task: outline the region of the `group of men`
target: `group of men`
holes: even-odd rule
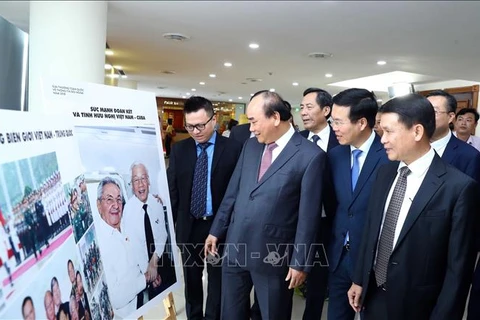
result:
[[[432,91],[427,98],[414,94],[389,100],[379,111],[376,96],[366,89],[348,89],[332,97],[326,90],[312,88],[305,90],[301,105],[301,116],[306,130],[299,133],[292,128],[290,110],[279,94],[265,90],[253,94],[246,111],[250,124],[233,127],[228,140],[215,132],[216,119],[211,101],[194,95],[185,102],[184,113],[185,127],[191,137],[173,144],[167,173],[178,244],[182,250],[185,285],[186,312],[189,319],[291,319],[293,289],[307,280],[306,301],[303,319],[320,319],[328,287],[328,319],[354,319],[356,312],[361,312],[365,319],[461,319],[472,279],[475,257],[476,197],[480,196],[480,153],[451,133],[449,126],[455,119],[456,99],[444,91]],[[208,282],[206,309],[203,310],[202,274],[205,258],[207,262]],[[473,320],[480,298],[474,295],[475,283],[468,312]],[[254,287],[256,308],[251,309],[250,292]],[[383,130],[381,138],[376,131]]]
[[[166,249],[168,235],[165,222],[165,210],[160,198],[156,197],[150,193],[150,179],[148,171],[145,165],[141,163],[133,163],[131,167],[131,185],[134,196],[125,202],[121,183],[116,177],[106,176],[99,183],[97,189],[97,208],[101,218],[96,227],[96,231],[110,299],[116,316],[123,317],[129,316],[145,303],[176,282],[175,270]]]

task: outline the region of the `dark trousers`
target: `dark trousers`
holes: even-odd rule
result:
[[[329,296],[328,315],[328,319],[343,320],[353,320],[355,316],[355,312],[351,307],[349,303],[347,293],[352,284],[353,263],[351,260],[350,253],[345,249],[344,249],[337,269],[329,274]]]
[[[477,262],[477,264],[474,275],[468,304],[468,311],[467,320],[476,320],[480,319],[480,263]]]
[[[165,139],[165,148],[166,156],[169,156],[170,155],[172,139],[168,134]]]
[[[216,265],[209,263],[207,264],[208,282],[205,316],[203,312],[203,284],[202,279],[204,267],[204,254],[203,250],[205,241],[209,233],[212,221],[196,220],[193,224],[188,244],[184,244],[182,255],[184,273],[185,289],[186,311],[188,320],[216,320],[220,319],[221,289],[221,280],[222,276],[220,264]]]
[[[269,274],[261,274],[249,271],[240,267],[234,266],[230,266],[224,262],[222,273],[222,320],[246,320],[250,319],[250,293],[253,285],[255,288],[262,319],[291,320],[293,290],[288,290],[288,282],[285,281],[285,275]]]

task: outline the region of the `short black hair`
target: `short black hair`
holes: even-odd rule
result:
[[[55,282],[58,286],[59,284],[57,279],[55,276],[51,279],[50,288],[53,294],[53,288]]]
[[[281,121],[289,121],[292,116],[291,113],[291,106],[289,110],[289,108],[285,102],[282,98],[278,93],[267,90],[261,90],[256,93],[251,97],[250,101],[257,96],[262,96],[264,103],[264,113],[267,118],[269,118],[273,116],[275,112],[279,113]]]
[[[429,139],[432,137],[435,130],[435,112],[432,105],[428,99],[418,94],[409,94],[404,96],[398,97],[390,100],[381,107],[381,111],[383,114],[388,113],[396,113],[399,118],[399,122],[403,123],[409,130],[413,125],[418,124],[422,125],[424,127],[426,134]]]
[[[339,93],[333,97],[333,104],[344,107],[349,107],[350,111],[349,118],[352,123],[357,122],[359,119],[364,118],[366,119],[369,127],[373,128],[375,124],[375,119],[378,108],[377,100],[375,94],[365,89],[354,88],[350,88],[343,91]]]
[[[434,90],[426,95],[427,98],[433,96],[441,96],[446,98],[447,102],[447,112],[451,112],[455,113],[457,108],[457,101],[455,97],[447,92],[443,90]]]
[[[479,114],[477,110],[473,108],[464,108],[460,110],[459,110],[456,115],[456,120],[458,117],[459,116],[464,115],[468,113],[469,113],[473,114],[475,118],[475,122],[479,122],[478,121],[480,117]]]
[[[24,308],[25,306],[28,301],[30,301],[32,305],[33,306],[34,306],[33,301],[31,297],[32,296],[28,296],[26,297],[25,297],[22,303],[22,315],[25,319]]]
[[[316,102],[320,107],[322,109],[327,106],[331,108],[332,106],[332,97],[328,92],[324,90],[319,88],[312,87],[307,89],[303,92],[303,97],[304,97],[308,94],[312,93],[316,93]],[[331,117],[330,116],[331,111],[326,117],[327,118]]]
[[[186,114],[199,111],[200,109],[204,109],[209,117],[213,117],[214,111],[213,106],[211,101],[203,97],[199,96],[193,96],[191,97],[185,101],[184,108],[184,114]]]

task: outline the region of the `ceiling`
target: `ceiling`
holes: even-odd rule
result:
[[[388,99],[387,87],[396,82],[408,80],[419,86],[434,82],[465,79],[464,83],[477,83],[480,79],[480,2],[470,1],[441,2],[437,1],[409,1],[405,2],[385,1],[356,2],[340,1],[261,1],[195,1],[108,1],[107,42],[115,54],[107,58],[113,64],[122,66],[129,80],[138,81],[138,89],[152,91],[158,96],[179,98],[187,93],[201,95],[213,100],[241,102],[248,101],[250,94],[262,89],[273,88],[295,106],[300,102],[303,90],[312,86],[324,88],[334,94],[344,89],[339,85],[364,87],[374,90],[381,99]],[[28,32],[28,2],[2,2],[0,4],[0,15]],[[163,33],[185,34],[191,38],[183,42],[177,42],[163,38]],[[332,57],[321,59],[308,57],[311,52],[332,53]],[[248,48],[251,42],[259,43],[260,48],[255,50]],[[233,64],[229,69],[222,65],[227,61]],[[377,65],[378,60],[387,61],[384,66]],[[258,82],[250,82],[247,78],[262,79]],[[169,75],[161,73],[166,70],[176,72]],[[324,77],[326,73],[333,74],[331,78]],[[216,78],[209,78],[210,73],[216,74]]]

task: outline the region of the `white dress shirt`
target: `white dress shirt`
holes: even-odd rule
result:
[[[432,142],[431,141],[431,145],[435,150],[440,157],[442,157],[445,150],[446,146],[450,140],[450,139],[452,135],[451,131],[449,131],[446,136],[443,137],[436,141]]]
[[[433,148],[431,148],[428,152],[420,158],[411,163],[408,167],[411,172],[407,177],[407,185],[403,202],[401,207],[396,226],[393,244],[394,249],[402,229],[413,201],[423,181],[435,155]],[[405,162],[400,162],[397,172],[397,175],[391,187],[385,204],[382,222],[379,236],[382,231],[386,212],[392,196],[394,188],[398,179],[399,173],[401,168],[406,166]],[[377,254],[378,252],[378,244],[377,246]]]
[[[103,265],[110,298],[114,311],[116,317],[125,318],[136,311],[137,298],[137,294],[146,288],[146,279],[137,262],[134,255],[132,244],[128,237],[116,229],[108,225],[101,217],[95,224],[102,264]]]
[[[144,215],[143,204],[134,194],[127,202],[124,209],[124,213],[122,219],[122,229],[125,234],[130,240],[135,253],[135,261],[137,261],[143,273],[147,271],[149,261],[146,243],[146,238],[144,224]],[[151,225],[155,244],[155,252],[160,259],[164,251],[167,238],[167,234],[165,226],[164,212],[163,205],[154,197],[150,194],[148,194],[147,203],[147,210]]]
[[[330,133],[331,129],[329,125],[327,124],[325,128],[323,129],[318,133],[317,134],[311,131],[309,132],[308,139],[309,140],[313,142],[313,136],[316,135],[320,138],[317,142],[317,144],[323,151],[327,152],[328,144],[330,137]]]
[[[361,150],[363,152],[358,156],[359,166],[359,174],[360,174],[369,151],[371,146],[372,145],[375,138],[375,131],[372,130],[370,137],[357,149]],[[351,168],[353,165],[353,155],[351,151],[350,155],[351,161]],[[356,149],[354,146],[350,146],[352,151]]]
[[[295,131],[291,125],[288,131],[278,139],[274,142],[278,145],[277,146],[272,152],[272,164],[278,156],[288,143],[295,132]],[[265,153],[266,147],[266,146],[265,146],[264,151]]]

